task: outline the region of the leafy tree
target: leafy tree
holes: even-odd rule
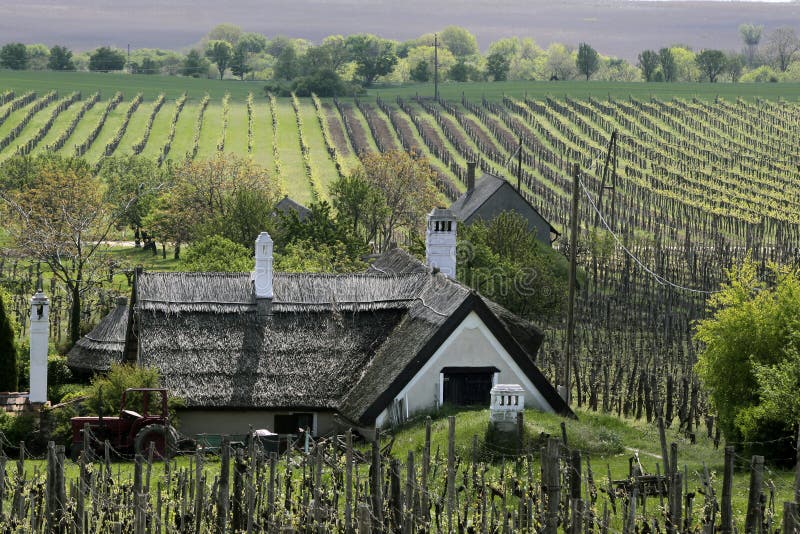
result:
[[[398,60],[394,47],[394,42],[369,34],[347,36],[346,43],[352,59],[356,65],[356,74],[361,77],[366,87],[370,86],[377,77],[391,73]]]
[[[252,269],[253,263],[251,251],[242,245],[219,235],[212,235],[204,238],[196,243],[186,252],[182,261],[182,268],[190,272],[248,272]]]
[[[350,59],[350,55],[345,37],[341,35],[331,35],[323,39],[322,44],[320,48],[324,49],[330,59],[330,68],[337,71],[345,65]]]
[[[0,48],[0,66],[6,68],[14,70],[25,70],[28,66],[28,58],[27,49],[25,45],[21,43],[9,43]]]
[[[459,225],[459,233],[457,276],[460,281],[519,315],[532,319],[552,318],[561,312],[566,301],[567,277],[567,267],[565,259],[556,252],[538,242],[534,233],[528,230],[527,221],[519,214],[512,212],[504,212],[490,221],[477,221],[469,226]]]
[[[231,71],[235,76],[239,76],[242,81],[245,75],[253,70],[249,63],[249,55],[264,51],[267,44],[266,39],[262,34],[248,32],[241,35],[238,41],[235,45],[231,65]]]
[[[409,73],[410,77],[413,81],[420,82],[427,82],[431,79],[430,67],[427,61],[421,59],[416,65],[411,68]]]
[[[59,71],[71,71],[75,70],[75,65],[72,58],[72,52],[67,47],[55,45],[50,50],[50,55],[48,61],[48,69]]]
[[[216,41],[225,41],[229,43],[233,46],[237,44],[243,33],[240,27],[236,25],[228,23],[221,23],[216,26],[205,35],[203,40],[207,42]]]
[[[491,76],[494,81],[503,81],[507,80],[510,67],[511,60],[509,56],[500,52],[496,52],[488,55],[486,59],[486,69],[487,75]]]
[[[297,58],[297,52],[294,43],[290,41],[288,45],[282,48],[276,59],[276,62],[273,68],[273,79],[278,80],[293,80],[297,74],[298,65]]]
[[[228,154],[204,161],[186,161],[172,168],[172,178],[170,187],[163,189],[156,204],[143,222],[144,227],[151,229],[161,241],[170,241],[176,245],[176,257],[180,257],[180,245],[197,241],[209,235],[220,235],[246,247],[251,247],[259,232],[272,227],[272,212],[279,195],[279,190],[267,171],[250,160]]]
[[[416,158],[403,151],[391,151],[384,153],[372,153],[365,155],[362,159],[364,179],[381,194],[385,208],[383,218],[378,224],[379,249],[385,250],[390,243],[399,241],[399,234],[402,230],[408,235],[420,235],[426,225],[426,216],[435,205],[437,194],[433,185],[435,176],[428,162],[423,158]]]
[[[127,226],[138,232],[143,225],[143,221],[153,206],[160,190],[168,184],[170,178],[165,171],[160,168],[154,160],[136,155],[114,156],[103,159],[97,175],[105,185],[104,192],[104,201],[117,213],[116,218],[118,226],[123,227]]]
[[[733,52],[726,55],[726,63],[725,70],[728,74],[731,82],[735,82],[739,81],[743,71],[745,63],[745,58],[740,54]]]
[[[28,68],[32,70],[47,70],[48,65],[50,50],[46,45],[40,43],[34,44],[26,45],[26,49],[28,60]]]
[[[781,72],[785,72],[792,60],[794,56],[800,48],[800,41],[797,36],[794,29],[789,27],[781,27],[772,32],[768,39],[768,48],[770,56],[774,64]]]
[[[221,80],[233,57],[233,47],[228,41],[216,40],[207,42],[205,54],[208,59],[217,66]]]
[[[388,207],[381,191],[371,182],[367,178],[362,168],[358,168],[348,175],[340,177],[331,184],[330,191],[333,206],[338,214],[337,220],[346,228],[351,235],[360,237],[364,243],[374,242],[388,214]]]
[[[27,162],[5,162],[3,166],[10,166],[14,169],[29,169],[28,173],[19,173],[17,186],[0,189],[0,196],[7,213],[4,224],[15,246],[27,256],[47,264],[55,277],[64,285],[70,297],[70,339],[73,343],[80,338],[81,308],[84,294],[102,281],[101,264],[96,258],[122,210],[113,210],[102,198],[103,184],[92,172],[90,166],[83,159],[40,156],[36,158],[24,158]],[[4,172],[6,180],[10,174]]]
[[[673,54],[671,48],[663,48],[658,52],[658,57],[664,82],[672,82],[676,81],[677,75],[677,65]]]
[[[595,49],[586,43],[580,43],[579,46],[576,59],[576,66],[579,72],[586,77],[586,81],[598,70],[600,65],[599,56]]]
[[[758,46],[762,37],[763,27],[762,25],[747,24],[740,24],[739,29],[740,35],[745,45],[747,63],[750,67],[754,65]]]
[[[17,391],[18,386],[17,355],[17,349],[15,339],[16,327],[16,323],[11,315],[6,311],[9,307],[10,303],[7,295],[0,289],[0,391]]]
[[[761,454],[776,459],[796,456],[793,448],[796,426],[800,416],[800,342],[800,278],[796,271],[773,269],[775,283],[771,285],[759,280],[756,264],[749,260],[729,271],[729,281],[709,301],[711,315],[698,323],[695,338],[701,345],[696,370],[709,392],[726,440],[751,442],[748,454]],[[762,445],[757,442],[770,442]]]
[[[546,65],[547,77],[551,79],[564,80],[568,80],[574,78],[576,71],[575,61],[569,49],[561,43],[553,43],[548,47]]]
[[[265,49],[266,53],[272,56],[277,58],[285,48],[290,46],[295,47],[295,43],[294,40],[286,36],[280,35],[276,35],[273,39],[269,40]]]
[[[118,71],[124,69],[126,61],[125,55],[121,52],[107,47],[100,47],[91,53],[88,67],[90,71],[97,71],[101,72]]]
[[[659,54],[652,50],[643,50],[638,57],[638,64],[642,72],[643,76],[647,82],[653,81],[654,76],[659,64]]]
[[[208,60],[204,57],[195,49],[189,51],[184,60],[181,70],[181,75],[197,78],[204,77],[208,75],[209,68],[210,64]]]
[[[705,50],[696,56],[695,60],[700,70],[708,77],[710,82],[712,83],[716,82],[718,76],[725,71],[727,62],[724,52],[717,50]]]
[[[448,79],[458,82],[467,82],[469,78],[469,68],[467,64],[462,60],[458,60],[456,64],[452,66],[448,73]]]
[[[479,50],[476,38],[469,31],[464,28],[456,26],[448,26],[439,33],[439,38],[441,45],[448,49],[452,54],[458,58],[462,58],[477,54]]]

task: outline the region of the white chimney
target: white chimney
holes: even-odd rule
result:
[[[39,287],[31,300],[30,332],[30,378],[29,401],[33,403],[47,403],[47,374],[49,331],[49,300]]]
[[[426,262],[431,268],[436,268],[448,277],[455,279],[456,275],[456,261],[457,221],[451,210],[444,208],[435,208],[428,216],[426,234]]]
[[[251,279],[254,283],[255,295],[257,299],[273,299],[273,241],[267,232],[261,232],[255,242],[255,271],[251,273]]]

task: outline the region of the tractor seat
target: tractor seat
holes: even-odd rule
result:
[[[139,419],[143,417],[142,415],[132,410],[127,410],[127,409],[122,411],[122,414],[135,419]]]

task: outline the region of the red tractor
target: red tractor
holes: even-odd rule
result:
[[[72,431],[71,454],[74,460],[84,448],[84,428],[87,424],[92,435],[89,439],[90,447],[99,452],[103,450],[103,442],[107,440],[112,448],[120,453],[148,455],[151,442],[154,447],[154,455],[159,458],[167,457],[175,448],[178,436],[174,428],[168,423],[167,390],[158,388],[129,388],[122,393],[120,415],[113,417],[100,416],[75,417],[71,419]],[[135,397],[140,403],[142,414],[128,408],[129,404],[133,404]]]

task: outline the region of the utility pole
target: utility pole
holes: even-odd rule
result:
[[[573,187],[570,241],[570,257],[568,282],[569,286],[567,326],[567,336],[566,359],[564,374],[564,390],[561,395],[568,406],[571,401],[571,369],[573,360],[575,356],[574,337],[575,324],[574,313],[574,306],[576,282],[577,242],[579,209],[580,175],[579,165],[575,163],[573,169],[573,176],[574,180]]]
[[[435,100],[438,101],[439,99],[439,76],[438,71],[439,67],[438,58],[438,34],[434,34],[434,73],[435,95]]]

